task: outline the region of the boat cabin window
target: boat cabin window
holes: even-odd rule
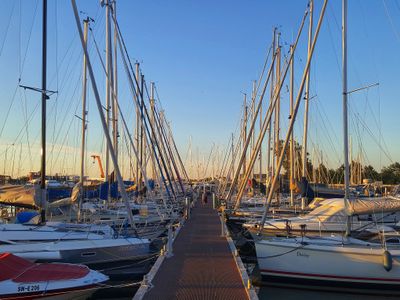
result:
[[[96,252],[85,252],[80,254],[82,255],[80,256],[85,257],[89,257],[97,255],[96,254]]]
[[[354,215],[357,216],[357,220],[360,221],[371,221],[369,222],[373,221],[373,218],[371,214],[367,215]]]

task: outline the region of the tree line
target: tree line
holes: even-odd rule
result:
[[[385,184],[400,184],[400,162],[395,162],[382,168],[379,173],[372,165],[362,165],[360,162],[352,160],[350,164],[350,184],[361,184],[365,178],[374,181],[381,181]],[[307,153],[307,166],[306,171],[308,180],[314,182],[332,184],[344,184],[344,166],[343,164],[337,168],[329,168],[322,163],[314,166],[309,158],[309,153]],[[295,177],[298,181],[301,177],[302,157],[302,147],[296,140],[294,144],[295,168]],[[289,179],[290,162],[289,159],[289,146],[288,148],[283,163],[284,170],[283,175],[286,179]],[[281,140],[279,154],[283,144]]]

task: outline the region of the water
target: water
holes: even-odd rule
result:
[[[89,300],[109,300],[113,299],[126,300],[131,300],[135,294],[139,287],[139,285],[130,285],[135,281],[108,281],[107,284],[114,287],[107,288],[103,288],[98,290],[91,296]],[[121,285],[126,285],[128,286],[121,287]]]
[[[258,293],[259,299],[270,300],[280,299],[283,300],[311,300],[315,299],[332,300],[374,300],[389,299],[387,300],[399,299],[400,295],[379,295],[379,291],[371,291],[369,294],[365,293],[362,294],[358,293],[351,293],[341,292],[339,289],[337,292],[331,291],[311,290],[307,290],[303,288],[290,286],[264,286],[260,288]],[[371,293],[376,294],[377,295],[371,295]]]
[[[252,263],[245,263],[245,266],[252,279],[256,289],[259,299],[270,300],[280,299],[281,300],[311,300],[315,299],[332,300],[386,300],[400,299],[400,290],[396,291],[385,291],[385,292],[378,290],[363,290],[329,287],[317,287],[302,285],[297,285],[289,283],[281,283],[277,282],[271,283],[267,283],[261,279],[257,265]]]

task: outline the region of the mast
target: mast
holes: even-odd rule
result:
[[[150,103],[151,115],[150,121],[153,125],[154,127],[154,118],[155,120],[154,111],[155,106],[154,93],[154,82],[151,82],[150,85],[151,86],[150,93]],[[152,168],[152,179],[155,180],[156,176],[155,172],[156,172],[155,166],[153,163]],[[153,131],[151,134],[151,140],[152,142],[155,138]],[[153,155],[154,157],[154,154]]]
[[[234,168],[235,162],[234,145],[234,133],[232,133],[231,151],[232,158],[230,175],[229,176],[229,180],[232,180],[233,181],[235,166]]]
[[[106,95],[106,120],[107,130],[110,131],[110,107],[111,109],[110,100],[110,83],[111,85],[110,78],[110,46],[111,42],[110,33],[110,29],[109,6],[109,0],[106,0],[106,20],[105,24],[106,38],[105,44],[106,42],[106,87],[105,91]],[[110,196],[111,189],[109,181],[109,172],[110,174],[109,165],[109,158],[110,152],[108,143],[106,143],[106,151],[105,174],[105,180],[107,183],[107,200]]]
[[[307,74],[305,90],[305,102],[304,115],[303,134],[302,157],[302,182],[305,182],[307,175],[307,148],[308,126],[309,103],[310,97],[309,98],[310,75],[310,67]],[[313,0],[310,0],[309,5],[309,21],[308,44],[308,54],[311,49],[312,38],[313,18]],[[304,209],[307,203],[307,198],[302,196],[301,203],[301,208]]]
[[[211,178],[213,182],[215,175],[215,161],[216,157],[219,153],[219,150],[218,145],[217,145],[215,153],[211,159],[212,169]]]
[[[136,149],[139,151],[140,145],[139,141],[140,137],[140,114],[139,105],[136,105],[136,125],[135,129],[136,129],[135,133],[136,139]],[[141,85],[140,84],[140,77],[141,79],[140,73],[139,64],[137,61],[135,64],[136,74],[137,82],[138,80],[137,87],[137,98],[140,104],[140,95],[141,91],[140,90]],[[139,184],[140,186],[139,177],[139,158],[137,158],[136,161],[135,175],[136,181],[137,190],[139,190]],[[140,157],[140,153],[139,153],[139,157]]]
[[[268,127],[268,131],[267,152],[267,167],[266,182],[266,186],[268,186],[271,179],[272,173],[273,173],[271,167],[271,137],[272,133],[271,122],[269,122]],[[270,103],[272,103],[274,96],[274,86],[275,88],[274,79],[275,76],[274,71],[274,60],[271,64],[272,71],[271,76],[271,89],[270,94],[271,92],[270,99]],[[275,27],[274,26],[273,33],[273,37],[272,48],[273,54],[275,57],[275,41],[277,28]]]
[[[185,193],[180,174],[179,169],[177,164],[177,160],[174,155],[172,148],[172,131],[165,117],[164,111],[160,111],[160,131],[164,140],[165,150],[166,159],[170,166],[170,170],[171,178],[175,184],[176,190],[177,192],[180,188],[183,194]]]
[[[294,150],[295,152],[294,143],[294,139],[293,130],[290,135],[290,154],[289,152],[290,158],[289,157],[290,163],[290,185],[289,183],[290,189],[290,206],[293,207],[294,205],[294,183],[295,185],[294,178]],[[293,96],[294,90],[294,56],[291,61],[290,70],[290,120],[293,116],[293,108],[294,94]],[[290,46],[290,52],[292,56],[293,54],[293,45]]]
[[[342,93],[343,97],[343,125],[344,159],[344,179],[345,189],[344,202],[347,213],[349,210],[348,204],[349,196],[349,163],[348,128],[348,111],[347,113],[348,106],[347,83],[347,0],[342,0],[342,63],[343,89]],[[348,215],[346,225],[346,236],[350,235],[351,227],[351,216]]]
[[[47,73],[46,75],[47,67],[47,0],[43,0],[43,8],[42,23],[43,21],[42,30],[42,95],[41,100],[42,104],[41,127],[41,182],[40,186],[41,192],[41,221],[43,224],[46,220],[46,201],[47,203],[46,180],[46,104],[47,98],[46,89],[46,85]]]
[[[251,109],[252,119],[256,119],[255,110],[256,90],[256,80],[253,81],[252,98]],[[254,128],[251,132],[251,150],[255,149],[254,148],[255,133],[255,129]],[[254,177],[254,166],[252,169],[252,180]]]
[[[140,159],[139,160],[139,164],[145,168],[146,168],[143,160],[144,154],[144,145],[143,141],[144,135],[144,116],[143,112],[144,102],[144,76],[142,73],[140,83],[141,83],[140,94],[140,119],[139,138],[140,136],[139,143],[140,143],[139,154]],[[143,175],[141,171],[140,173],[138,189],[140,187],[141,190],[142,186]]]
[[[184,166],[181,156],[176,145],[174,137],[172,131],[170,123],[169,122],[166,126],[168,130],[170,135],[171,147],[172,148],[171,153],[176,155],[179,166],[180,167],[184,177],[185,177],[188,182],[190,180],[185,167]],[[177,174],[180,182],[181,184],[181,180],[179,178],[179,174]],[[179,168],[176,169],[179,170]]]
[[[259,179],[260,193],[261,195],[261,191],[262,175],[262,148],[260,148],[259,155]],[[262,113],[262,104],[260,107],[259,128],[260,133],[262,129],[263,118]]]
[[[78,210],[77,220],[79,223],[81,216],[81,208],[83,201],[84,196],[83,189],[84,177],[85,155],[85,149],[86,127],[86,117],[87,113],[86,108],[87,83],[87,66],[86,57],[84,54],[83,61],[83,65],[82,88],[82,130],[81,151],[81,155],[80,178],[80,197],[79,201]],[[87,40],[88,34],[89,16],[83,21],[84,25],[84,46],[87,50]]]
[[[355,165],[353,161],[353,153],[352,148],[353,150],[352,142],[352,138],[350,135],[349,140],[349,185],[354,184],[354,177]]]
[[[245,145],[247,137],[247,113],[248,115],[247,108],[247,95],[248,94],[244,93],[244,113],[243,120],[242,139],[242,143],[244,152],[246,150],[244,145]],[[245,153],[243,164],[243,176],[246,172],[246,157],[247,155]]]
[[[146,170],[147,173],[147,161],[148,163],[147,156],[147,138],[144,125],[143,123],[142,125],[142,131],[143,155],[142,164],[144,165],[144,169]],[[143,106],[145,105],[143,100]],[[144,123],[144,119],[143,122]]]
[[[197,168],[197,181],[200,180],[200,170],[199,172],[200,164],[199,149],[200,148],[196,147],[196,152],[197,156],[196,154],[197,158],[196,160]]]
[[[359,157],[359,174],[358,172],[359,176],[359,184],[362,184],[363,180],[362,174],[363,170],[362,171],[363,167],[362,169],[363,158],[362,153],[360,148]]]
[[[278,177],[278,183],[279,181],[280,175],[277,171],[278,167],[278,155],[280,147],[280,101],[281,103],[280,94],[280,90],[277,96],[277,100],[275,110],[274,131],[274,135],[275,139],[273,143],[274,143],[274,147],[273,158],[275,172],[274,175]],[[276,84],[280,84],[281,77],[280,72],[281,50],[279,36],[280,38],[280,33],[278,33],[277,42],[277,50],[276,48],[277,53],[276,74]],[[279,192],[279,188],[276,193],[276,195],[278,206],[280,205]]]
[[[189,153],[190,165],[190,169],[189,174],[190,172],[190,178],[193,179],[194,179],[194,175],[193,162],[192,140],[192,136],[190,134],[189,139]]]
[[[312,151],[312,156],[311,160],[313,168],[312,169],[312,178],[313,182],[316,182],[317,180],[316,174],[316,170],[315,166],[319,165],[318,164],[317,159],[317,152],[315,146],[313,146]]]
[[[113,44],[114,48],[113,65],[113,74],[112,78],[113,86],[113,136],[114,150],[118,161],[118,139],[119,135],[118,124],[118,118],[119,114],[118,107],[118,90],[117,75],[118,77],[117,70],[117,37],[118,31],[117,33],[116,14],[116,1],[114,0],[112,3],[112,8],[114,31]]]

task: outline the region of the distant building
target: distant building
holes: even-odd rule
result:
[[[0,184],[5,184],[10,182],[11,178],[11,176],[5,175],[0,175]]]

